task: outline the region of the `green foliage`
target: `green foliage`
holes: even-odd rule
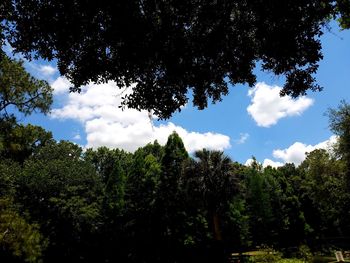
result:
[[[162,173],[159,184],[158,192],[160,200],[159,201],[164,209],[168,210],[165,216],[169,217],[171,210],[172,202],[176,201],[180,198],[179,187],[180,179],[183,172],[183,166],[185,162],[189,157],[182,140],[176,132],[173,132],[169,137],[167,142],[164,148],[164,154],[161,160],[162,169]]]
[[[350,105],[344,101],[342,101],[337,109],[329,109],[327,113],[329,120],[329,125],[332,132],[339,136],[338,143],[336,150],[345,160],[348,160],[350,156]]]
[[[95,151],[92,149],[88,149],[84,154],[84,160],[85,160],[93,165],[103,182],[104,186],[104,199],[103,204],[105,216],[109,217],[112,222],[114,217],[122,215],[125,205],[125,187],[127,174],[131,164],[132,164],[132,160],[131,155],[121,150],[115,149],[116,150],[111,150],[105,147],[100,147]]]
[[[18,259],[22,260],[25,262],[40,262],[43,250],[45,249],[46,243],[39,231],[39,226],[35,224],[29,224],[15,209],[10,199],[4,198],[0,198],[0,259],[9,262]]]
[[[116,216],[123,213],[124,208],[125,204],[124,195],[125,197],[125,185],[126,177],[124,172],[121,168],[119,163],[116,163],[110,175],[109,173],[108,179],[105,184],[105,208],[107,213],[113,213],[115,217]]]
[[[234,245],[234,247],[242,249],[246,248],[251,246],[251,238],[249,226],[249,216],[246,210],[247,210],[246,205],[246,201],[242,198],[237,197],[229,204],[228,216],[227,214],[228,220],[224,223],[226,224],[224,228],[225,232],[228,232],[226,239],[230,240]]]
[[[182,140],[176,132],[174,131],[168,138],[167,142],[164,148],[164,154],[162,160],[162,164],[168,168],[172,166],[177,169],[181,168],[182,163],[189,157]],[[170,172],[170,168],[169,171],[167,172]]]
[[[16,190],[16,177],[21,171],[20,166],[16,163],[10,160],[1,160],[0,163],[0,198],[6,197],[9,198],[13,198],[15,194]]]
[[[300,170],[302,173],[302,182],[301,187],[303,202],[305,205],[311,202],[312,206],[308,209],[305,209],[306,215],[306,219],[313,223],[316,228],[319,235],[325,234],[325,231],[333,234],[338,233],[342,228],[344,216],[344,211],[346,211],[347,202],[346,185],[345,168],[343,162],[332,157],[324,150],[315,150],[307,155],[307,157],[304,162],[300,165]]]
[[[119,168],[125,171],[129,169],[132,161],[132,155],[122,150],[116,149],[109,149],[106,147],[99,147],[97,150],[87,149],[84,154],[84,160],[90,163],[94,166],[96,170],[105,182],[107,182],[110,174],[111,174],[117,163],[122,167]]]
[[[350,27],[350,5],[349,1],[345,0],[337,0],[337,4],[336,7],[337,11],[339,14],[338,20],[340,25],[343,29],[349,29]]]
[[[345,210],[343,215],[345,218],[343,224],[349,227],[345,227],[348,234],[350,234],[350,213],[347,208],[350,204],[350,141],[350,106],[346,101],[341,101],[341,102],[337,109],[329,109],[328,113],[329,121],[329,125],[331,129],[338,137],[338,141],[335,147],[335,152],[341,159],[345,165],[345,169],[344,173],[345,175],[345,188],[346,186],[345,195],[343,192],[341,195],[341,199],[345,198],[345,202],[344,206]],[[344,5],[346,1],[343,1]]]
[[[162,259],[168,253],[174,253],[184,241],[186,239],[185,234],[185,225],[180,225],[176,222],[185,222],[186,214],[184,210],[185,198],[184,192],[181,186],[180,182],[185,162],[189,157],[182,140],[176,132],[173,132],[168,138],[166,145],[164,147],[164,153],[161,160],[161,172],[157,189],[155,203],[156,217],[155,221],[158,223],[159,241],[165,243]],[[173,245],[173,249],[169,250],[170,249]]]
[[[9,119],[4,119],[0,120],[0,157],[7,159],[11,159],[23,163],[26,158],[37,152],[39,148],[52,140],[52,136],[51,132],[45,131],[42,127],[36,126],[30,124],[26,125],[16,123],[14,117]]]
[[[303,262],[311,262],[313,258],[313,255],[310,249],[307,245],[303,244],[298,247],[298,255],[297,253],[298,258],[303,260]]]
[[[126,205],[128,208],[126,212],[126,217],[130,220],[126,227],[125,231],[127,232],[133,246],[130,248],[133,262],[139,262],[148,259],[152,262],[158,255],[159,253],[154,250],[154,245],[159,246],[159,233],[158,229],[159,217],[156,213],[156,205],[159,180],[161,173],[161,165],[152,154],[145,155],[145,153],[141,147],[134,155],[133,162],[130,168],[129,174],[126,185]]]
[[[277,263],[281,261],[282,259],[282,257],[280,253],[269,247],[266,246],[262,248],[258,254],[251,257],[251,261],[255,263]]]
[[[285,258],[281,259],[277,262],[280,263],[305,263],[305,261],[298,259],[288,259]],[[311,261],[306,261],[309,262]]]
[[[8,57],[1,49],[0,51],[0,154],[1,158],[9,158],[21,162],[32,154],[35,150],[39,146],[52,138],[51,133],[46,131],[40,127],[31,125],[26,125],[17,124],[13,112],[22,112],[25,116],[37,111],[48,113],[52,102],[52,89],[46,81],[38,80],[25,71],[22,61],[17,61]],[[4,18],[5,14],[10,3],[6,1],[0,4],[0,20]],[[0,25],[0,47],[2,47],[2,28],[6,23]]]
[[[10,117],[7,111],[8,107],[13,107],[17,110],[25,115],[29,115],[34,111],[39,111],[44,113],[48,112],[52,103],[52,89],[46,81],[36,79],[26,72],[23,66],[23,62],[14,60],[10,58],[2,52],[0,52],[0,117],[1,119]]]
[[[189,162],[186,175],[188,182],[189,191],[197,198],[199,204],[207,211],[208,221],[213,234],[213,238],[217,240],[222,240],[221,225],[222,223],[220,218],[232,199],[237,189],[235,174],[233,172],[233,168],[231,160],[220,151],[210,151],[203,149],[204,150],[195,152],[195,157],[196,159]]]
[[[161,171],[161,165],[157,159],[151,154],[146,155],[142,149],[139,149],[134,156],[134,161],[130,173],[128,177],[128,187],[127,192],[131,203],[129,205],[134,208],[136,213],[143,211],[146,213],[150,213],[155,204],[160,181]]]
[[[44,146],[33,156],[25,162],[22,173],[18,175],[17,182],[18,186],[17,199],[21,206],[29,210],[32,218],[40,224],[43,233],[50,241],[48,252],[45,256],[46,259],[52,261],[61,259],[62,260],[66,257],[75,258],[77,251],[70,251],[69,247],[73,246],[77,248],[81,247],[86,242],[93,239],[95,233],[101,224],[101,219],[100,215],[103,191],[101,181],[92,166],[82,160],[80,156],[81,152],[81,148],[73,143],[63,142],[57,143],[52,143]],[[86,258],[90,251],[80,251],[79,258]],[[59,253],[62,249],[66,254]]]
[[[257,245],[264,243],[264,240],[271,240],[274,233],[273,230],[274,217],[272,205],[271,192],[268,190],[269,186],[268,182],[265,177],[264,174],[260,173],[252,167],[249,172],[247,180],[248,180],[247,185],[248,190],[247,195],[247,206],[248,212],[251,222],[251,231],[253,235],[253,239]]]

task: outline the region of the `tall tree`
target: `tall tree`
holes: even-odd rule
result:
[[[277,75],[286,75],[286,81],[282,94],[289,94],[295,96],[305,93],[308,89],[317,90],[322,89],[315,82],[313,74],[317,71],[318,63],[322,57],[319,37],[322,33],[323,27],[331,18],[341,17],[340,23],[345,28],[349,28],[350,4],[348,0],[273,0],[267,2],[263,0],[245,1],[172,1],[154,1],[150,0],[134,1],[108,1],[78,0],[63,2],[59,0],[38,1],[34,0],[13,0],[10,5],[3,5],[4,13],[9,14],[0,18],[10,22],[5,35],[17,52],[23,52],[29,57],[33,55],[49,59],[57,59],[60,72],[72,81],[74,91],[90,81],[97,82],[115,81],[121,87],[134,85],[132,93],[124,97],[124,106],[140,109],[152,110],[161,118],[167,118],[188,102],[188,90],[192,91],[194,105],[201,109],[206,107],[209,99],[216,102],[229,92],[229,83],[233,85],[241,83],[254,84],[256,80],[254,69],[258,61],[262,63],[262,69],[272,72]]]
[[[347,208],[349,205],[349,201],[347,192],[345,172],[348,168],[345,168],[343,160],[338,160],[322,149],[318,149],[307,154],[307,157],[299,168],[302,173],[303,178],[301,186],[302,196],[306,211],[305,212],[306,218],[315,231],[314,235],[319,235],[319,237],[332,236],[339,236],[343,234],[345,229],[349,227],[349,220],[343,220],[349,218],[349,213]]]
[[[161,257],[165,260],[168,253],[170,258],[176,258],[179,251],[178,250],[184,239],[183,224],[179,224],[179,222],[184,222],[186,217],[183,210],[184,204],[184,194],[180,186],[180,181],[184,163],[189,157],[182,140],[176,132],[173,132],[168,138],[166,145],[164,147],[164,154],[161,161],[161,173],[157,190],[156,210],[158,218],[157,220],[159,231],[161,245],[163,249]]]
[[[287,247],[304,242],[307,236],[310,232],[310,227],[306,221],[305,217],[305,213],[302,206],[302,200],[301,195],[303,194],[300,188],[300,184],[302,180],[300,176],[300,170],[296,168],[294,164],[289,164],[277,168],[273,174],[275,179],[279,183],[278,195],[280,198],[279,206],[277,208],[277,216],[276,218],[279,222],[278,226],[280,227],[279,232],[278,241],[280,246]]]
[[[160,236],[158,230],[161,214],[157,213],[157,202],[159,185],[161,174],[161,161],[154,156],[162,154],[155,149],[161,150],[160,145],[156,143],[138,149],[134,154],[132,164],[129,168],[129,174],[127,179],[126,198],[126,207],[127,205],[126,217],[129,222],[126,228],[128,239],[133,244],[129,249],[130,259],[134,262],[138,262],[142,261],[149,262],[155,262],[159,255],[159,251],[162,244],[159,240]]]
[[[186,177],[192,177],[190,180],[194,181],[194,187],[193,192],[198,194],[202,203],[208,212],[208,222],[210,222],[214,240],[222,240],[221,225],[220,216],[223,212],[223,208],[225,208],[233,198],[238,189],[237,188],[237,183],[235,175],[233,171],[232,161],[220,151],[210,151],[203,149],[204,150],[195,152],[195,159],[190,164],[189,172]]]
[[[250,222],[250,228],[254,242],[254,245],[260,245],[270,241],[273,236],[275,232],[270,233],[273,228],[273,221],[274,217],[271,199],[271,194],[272,194],[269,190],[269,184],[264,175],[262,171],[262,167],[257,163],[253,163],[248,172],[246,180],[247,180],[247,206]]]
[[[329,109],[328,113],[329,121],[329,125],[332,131],[338,136],[337,143],[335,146],[335,151],[338,155],[344,162],[346,166],[345,175],[346,173],[346,179],[347,205],[350,204],[350,148],[350,104],[343,100],[340,104],[337,109]],[[350,217],[348,214],[347,228],[347,232],[350,233]],[[349,24],[349,19],[347,21]]]
[[[331,131],[335,133],[338,137],[338,139],[335,150],[338,154],[346,163],[348,168],[347,170],[348,186],[350,190],[350,106],[346,101],[342,101],[337,109],[328,109],[329,124]]]

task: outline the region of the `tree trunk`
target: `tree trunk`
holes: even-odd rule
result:
[[[215,211],[213,214],[213,229],[214,239],[220,241],[222,240],[221,230],[219,217],[217,213]]]

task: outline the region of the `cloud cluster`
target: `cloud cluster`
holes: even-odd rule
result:
[[[210,149],[223,150],[230,147],[230,138],[226,135],[210,132],[204,133],[200,133],[187,130],[170,122],[158,125],[153,125],[152,118],[147,111],[139,111],[132,109],[126,109],[122,110],[118,107],[121,103],[120,89],[112,81],[104,84],[90,84],[83,88],[81,94],[73,93],[66,94],[67,99],[63,106],[52,110],[51,117],[59,119],[72,119],[80,121],[84,125],[87,136],[87,143],[86,147],[92,147],[107,146],[112,148],[116,147],[124,149],[128,151],[133,151],[142,146],[155,140],[164,145],[168,137],[174,130],[180,135],[184,142],[186,149],[190,152],[204,148]],[[70,85],[69,81],[63,77],[58,77],[52,84],[55,94],[61,94],[67,91]],[[125,90],[126,93],[133,92],[130,90]]]
[[[247,108],[248,113],[250,114],[257,124],[258,126],[265,127],[269,127],[276,124],[280,119],[285,117],[292,116],[300,115],[308,108],[313,104],[313,100],[304,96],[297,99],[294,99],[289,96],[280,97],[281,87],[275,86],[270,86],[262,82],[257,83],[255,87],[249,90],[248,94],[251,98],[251,104]]]
[[[275,158],[283,160],[286,163],[293,163],[297,165],[299,165],[306,157],[306,153],[308,153],[316,149],[321,149],[330,150],[332,146],[337,140],[337,136],[333,135],[327,140],[322,142],[315,145],[307,145],[303,143],[299,142],[296,142],[287,148],[285,149],[278,149],[273,151],[273,155]]]
[[[337,141],[338,137],[333,134],[329,139],[319,143],[315,145],[307,145],[303,143],[299,142],[294,143],[286,149],[278,149],[273,151],[273,156],[274,158],[282,160],[282,162],[269,159],[264,159],[261,166],[265,167],[269,166],[274,167],[278,167],[282,166],[286,163],[293,163],[297,165],[301,164],[306,158],[306,154],[311,152],[317,149],[324,149],[331,152],[334,145]],[[254,159],[248,159],[245,163],[246,166],[250,166]]]

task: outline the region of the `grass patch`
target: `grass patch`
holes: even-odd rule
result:
[[[276,262],[279,263],[304,263],[306,262],[300,259],[282,259]]]

